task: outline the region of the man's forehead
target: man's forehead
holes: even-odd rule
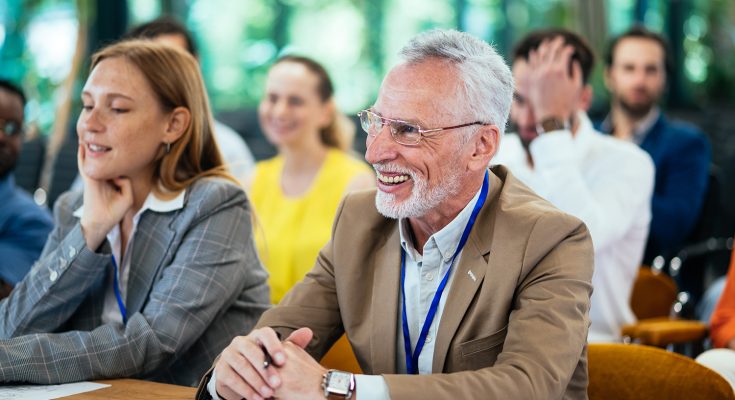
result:
[[[453,114],[461,103],[464,92],[461,87],[457,69],[448,63],[432,60],[411,64],[403,63],[392,68],[383,80],[375,106],[377,111],[386,114],[410,108],[433,109],[433,112],[441,114]],[[401,117],[394,114],[393,117]]]
[[[631,61],[647,61],[653,59],[662,63],[664,62],[664,50],[659,43],[652,39],[635,37],[622,38],[615,47],[613,55],[613,59],[616,61],[620,60]],[[640,51],[643,46],[646,51]]]
[[[8,119],[13,118],[23,120],[23,108],[22,99],[15,93],[10,92],[6,89],[0,88],[0,118],[4,119]]]

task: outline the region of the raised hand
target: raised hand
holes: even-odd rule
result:
[[[527,85],[528,100],[534,110],[537,122],[550,117],[560,118],[569,121],[579,106],[578,99],[583,88],[581,67],[577,61],[572,62],[571,58],[575,49],[569,45],[565,45],[562,37],[557,37],[552,40],[543,42],[537,49],[530,52],[528,61],[529,71],[525,85]]]
[[[133,191],[130,179],[123,177],[103,181],[90,178],[84,173],[85,149],[81,144],[78,150],[78,168],[84,183],[84,193],[83,197],[84,207],[81,223],[82,229],[88,248],[94,251],[98,248],[112,228],[122,220],[125,215],[133,206]]]

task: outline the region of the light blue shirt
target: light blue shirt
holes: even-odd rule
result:
[[[474,197],[452,221],[439,231],[430,236],[420,253],[415,249],[409,222],[405,219],[399,220],[399,227],[401,246],[406,255],[405,293],[407,301],[406,313],[410,332],[412,349],[415,349],[420,332],[434,296],[441,281],[449,268],[454,254],[480,194],[480,189]],[[420,374],[431,374],[436,335],[454,276],[451,271],[447,285],[440,299],[436,315],[432,323],[422,351],[419,357],[418,368]],[[390,400],[388,387],[381,375],[365,375],[357,374],[355,378],[360,400]],[[402,317],[399,311],[396,336],[396,370],[403,374],[407,373],[402,326]],[[206,388],[214,400],[219,400],[216,391],[216,376],[214,371]],[[453,273],[461,257],[461,251],[454,261]],[[401,266],[396,264],[397,270]]]

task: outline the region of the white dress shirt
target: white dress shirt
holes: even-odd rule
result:
[[[399,220],[401,247],[406,252],[405,265],[405,293],[407,301],[406,311],[411,340],[412,350],[416,348],[421,329],[435,294],[441,281],[451,265],[453,266],[445,288],[441,295],[436,314],[430,328],[418,362],[418,374],[431,374],[436,334],[454,275],[452,272],[456,269],[461,257],[461,251],[452,264],[452,258],[459,244],[463,232],[469,220],[480,193],[479,189],[474,197],[452,221],[439,231],[431,235],[423,247],[422,255],[414,248],[410,225],[406,219]],[[389,391],[384,379],[379,375],[367,375],[357,374],[355,378],[360,400],[390,400]],[[407,373],[402,325],[402,315],[399,311],[395,345],[397,349],[396,370],[400,373]],[[220,400],[216,393],[216,371],[213,372],[206,388],[214,400]],[[400,263],[395,268],[400,270]]]
[[[140,217],[145,211],[150,210],[153,212],[169,212],[183,208],[186,190],[182,190],[177,196],[169,200],[164,200],[156,197],[153,191],[150,192],[141,208],[133,217],[133,225],[130,236],[126,245],[125,253],[126,257],[121,257],[122,241],[119,224],[116,224],[110,232],[106,235],[107,239],[111,246],[112,254],[118,266],[117,270],[120,295],[124,303],[125,302],[127,289],[127,284],[130,271],[130,255],[129,251],[132,246]],[[114,290],[114,279],[111,274],[108,280],[101,319],[103,324],[114,323],[123,323],[122,316]],[[84,207],[83,205],[74,211],[73,215],[81,219]]]
[[[530,143],[530,150],[534,166],[530,165],[525,151],[517,134],[505,135],[492,164],[505,164],[515,176],[558,208],[579,218],[587,225],[593,241],[595,258],[590,314],[591,324],[588,337],[589,342],[620,341],[622,325],[635,322],[635,317],[629,305],[631,291],[642,257],[648,233],[651,216],[650,205],[654,182],[654,166],[648,154],[633,144],[604,135],[596,131],[585,113],[581,112],[577,116],[579,124],[576,134],[563,130],[542,134]]]

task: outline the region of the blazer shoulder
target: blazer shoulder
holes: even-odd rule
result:
[[[193,208],[199,211],[199,213],[207,214],[217,209],[230,207],[240,205],[249,209],[249,201],[242,187],[231,181],[224,178],[216,177],[206,177],[197,180],[189,187],[185,202],[187,208]]]

